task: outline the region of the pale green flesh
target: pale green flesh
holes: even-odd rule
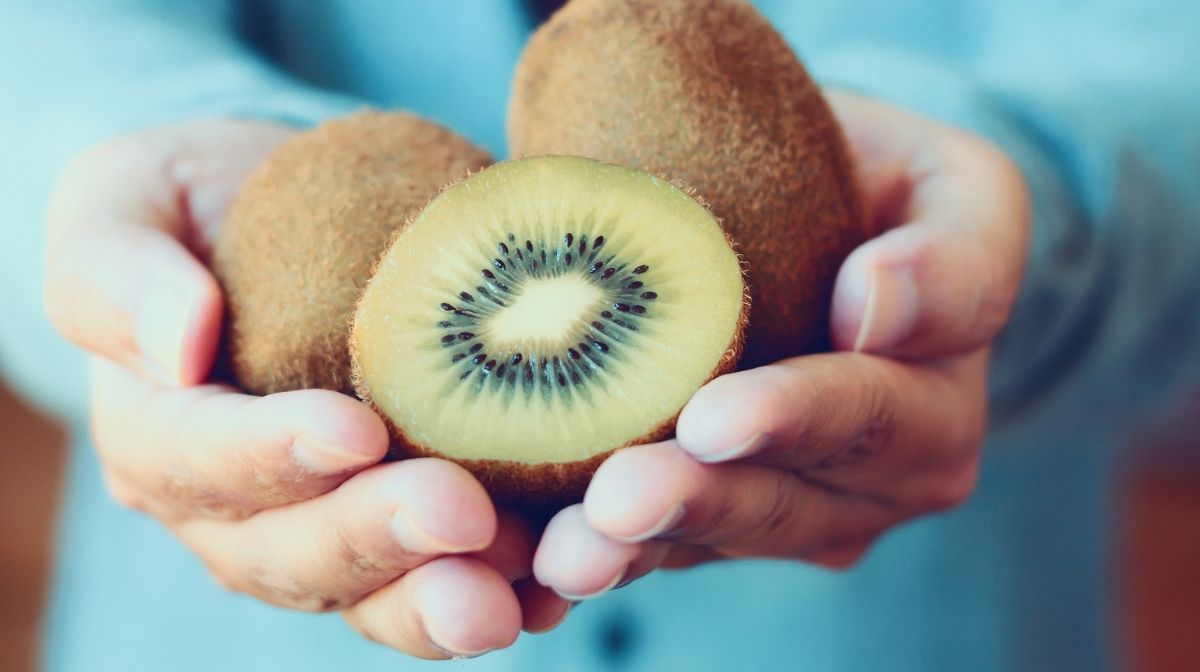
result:
[[[533,464],[582,460],[643,437],[670,420],[717,367],[731,346],[744,300],[740,263],[714,218],[688,194],[647,173],[571,157],[540,157],[498,164],[446,190],[397,238],[367,287],[356,316],[354,338],[360,375],[373,400],[411,442],[456,459],[506,460]]]

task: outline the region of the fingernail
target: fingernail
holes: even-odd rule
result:
[[[555,588],[555,592],[564,599],[573,602],[580,602],[584,600],[594,599],[603,595],[609,592],[618,586],[623,580],[629,568],[625,567],[606,585],[602,588],[589,594],[578,595],[561,591]]]
[[[330,444],[316,439],[311,436],[302,434],[296,436],[293,441],[292,451],[294,458],[299,465],[315,473],[322,474],[336,474],[355,467],[361,467],[372,462],[376,456],[356,453],[344,447]]]
[[[414,597],[416,614],[430,646],[449,658],[456,659],[474,658],[496,650],[500,645],[474,648],[453,642],[451,638],[445,636],[446,631],[453,632],[472,640],[472,644],[477,646],[486,642],[470,635],[457,621],[463,617],[462,610],[464,605],[460,600],[448,599],[444,593],[422,591]]]
[[[873,352],[885,350],[899,344],[910,335],[916,323],[918,312],[918,289],[912,269],[908,266],[892,267],[879,266],[871,269],[862,320],[854,344],[854,350],[858,352]]]
[[[639,534],[627,537],[610,536],[625,542],[635,543],[662,536],[675,530],[675,529],[681,521],[685,512],[682,504],[675,504],[665,513],[663,517],[647,530]]]
[[[497,649],[491,647],[473,651],[460,651],[451,646],[444,644],[434,630],[430,628],[426,621],[425,626],[430,645],[435,649],[453,660],[460,660],[478,657]]]
[[[402,509],[396,512],[393,516],[391,527],[394,535],[400,544],[407,550],[414,553],[426,555],[438,555],[462,553],[481,550],[478,544],[463,545],[450,542],[433,535],[416,523],[408,512]]]
[[[181,293],[167,288],[159,287],[152,289],[138,308],[135,318],[135,340],[147,369],[152,373],[171,383],[180,383],[182,360],[182,347],[194,308],[194,303]]]
[[[696,460],[706,463],[715,463],[728,461],[748,456],[758,452],[769,444],[769,435],[762,433],[757,433],[741,441],[732,444],[726,447],[719,446],[709,446],[711,452],[697,452],[689,451]]]

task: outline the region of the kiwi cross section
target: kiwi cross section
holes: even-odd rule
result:
[[[547,464],[566,468],[625,445],[668,435],[682,406],[706,380],[734,366],[745,322],[745,286],[741,263],[715,216],[684,190],[649,173],[578,157],[544,156],[499,163],[446,188],[396,237],[375,268],[356,309],[351,338],[357,390],[388,422],[399,454],[437,455],[464,462],[508,463],[523,471]]]
[[[568,230],[551,246],[545,241],[521,240],[512,232],[496,244],[496,254],[489,267],[480,270],[476,285],[439,304],[439,310],[450,314],[436,324],[444,333],[438,341],[448,351],[449,363],[462,370],[457,382],[468,386],[473,394],[497,394],[509,401],[516,395],[540,398],[548,404],[554,395],[569,405],[576,395],[589,396],[585,381],[604,386],[606,366],[620,359],[622,346],[639,337],[639,324],[654,317],[652,306],[659,295],[640,279],[650,266],[622,258],[602,233],[589,240],[587,233],[577,236]],[[540,311],[553,304],[556,291],[559,296],[583,301],[581,305],[563,307],[575,314],[565,317],[551,314],[561,325],[554,339],[539,338],[526,327],[546,325]]]

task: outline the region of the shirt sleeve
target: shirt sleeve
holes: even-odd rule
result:
[[[1200,23],[1200,5],[1166,1],[1144,6],[1121,2],[1096,3],[1061,21],[997,19],[979,35],[968,35],[966,41],[983,46],[969,53],[940,54],[916,44],[849,45],[822,58],[815,70],[824,83],[870,94],[986,136],[1004,149],[1021,169],[1033,199],[1033,229],[1027,272],[1012,318],[996,345],[991,381],[994,426],[1039,418],[1066,432],[1083,421],[1119,431],[1173,407],[1181,395],[1200,386],[1200,92],[1195,73],[1200,63],[1200,43],[1187,33]],[[1033,11],[1027,3],[1015,3],[1019,11]]]
[[[358,100],[309,86],[272,67],[239,33],[243,4],[232,0],[174,2],[167,0],[8,0],[0,10],[0,82],[4,82],[0,106],[0,186],[0,280],[5,288],[0,299],[0,372],[16,387],[57,414],[78,420],[83,415],[85,389],[82,356],[57,335],[40,309],[45,207],[56,176],[73,155],[92,144],[121,133],[168,122],[216,116],[248,116],[304,125],[360,107]]]

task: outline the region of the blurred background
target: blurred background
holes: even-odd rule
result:
[[[1128,482],[1113,484],[1113,496],[1119,500],[1124,530],[1119,544],[1112,549],[1122,570],[1112,581],[1112,597],[1122,604],[1112,636],[1123,640],[1133,670],[1149,672],[1182,672],[1200,670],[1200,468],[1195,457],[1200,451],[1200,396],[1195,402],[1137,442],[1137,461],[1128,472]],[[23,672],[36,669],[40,618],[49,575],[59,486],[65,459],[65,433],[0,385],[0,493],[4,493],[0,510],[0,650],[0,672]]]

